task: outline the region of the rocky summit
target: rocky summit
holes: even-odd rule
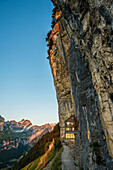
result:
[[[2,131],[0,133],[0,151],[4,150],[8,150],[12,148],[18,148],[19,143],[23,143],[21,144],[25,145],[29,144],[28,145],[32,146],[46,133],[52,131],[55,125],[56,125],[55,123],[51,124],[47,124],[39,126],[37,125],[32,125],[31,121],[29,120],[22,119],[22,120],[18,122],[14,120],[10,121],[4,122]]]
[[[75,162],[76,168],[95,169],[113,169],[113,99],[113,7],[112,0],[65,0],[52,0],[54,7],[52,17],[52,29],[47,35],[46,39],[48,43],[48,57],[52,72],[57,96],[58,103],[58,107],[60,126],[60,135],[62,139],[65,137],[65,120],[71,115],[75,115],[79,123],[79,129],[77,135],[75,139],[75,149],[73,153],[73,157],[75,157]]]

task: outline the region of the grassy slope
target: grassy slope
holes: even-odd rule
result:
[[[60,152],[59,150],[58,154],[56,154],[51,164],[50,169],[53,170],[62,170],[62,165],[61,158],[61,154],[63,150],[63,147],[61,147]]]
[[[59,130],[59,125],[57,124],[54,128],[54,130],[49,133],[49,132],[44,135],[30,150],[29,152],[22,157],[22,159],[21,159],[15,164],[14,165],[12,168],[12,170],[19,170],[26,166],[27,165],[31,162],[43,155],[48,148],[45,149],[45,147],[48,142],[52,142],[52,139],[55,138],[59,138],[60,135]]]
[[[42,170],[45,166],[49,164],[49,169],[54,170],[61,170],[62,168],[61,158],[61,154],[63,150],[63,149],[61,146],[59,149],[59,147],[55,150],[56,149],[51,150],[51,151],[48,155],[45,161],[45,165],[44,163],[39,166],[40,158],[42,157],[40,157],[33,161],[23,168],[20,170],[28,170],[26,169],[33,170]],[[50,165],[49,163],[50,161]]]
[[[23,170],[27,170],[29,167],[29,170],[37,170],[35,169],[41,170],[48,164],[55,155],[55,151],[52,150],[48,155],[47,159],[45,161],[45,165],[43,164],[42,163],[39,167],[38,165],[40,161],[40,158],[42,157],[40,157],[33,161],[23,168],[21,169]]]

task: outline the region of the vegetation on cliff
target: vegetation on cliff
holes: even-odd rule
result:
[[[24,145],[20,143],[18,147],[19,148],[12,148],[8,150],[6,150],[0,151],[0,168],[6,168],[7,166],[11,166],[15,163],[17,159],[19,159],[20,156],[23,156],[21,155],[25,153],[30,149],[29,145],[25,145],[24,147]]]

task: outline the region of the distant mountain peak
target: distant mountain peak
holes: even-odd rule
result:
[[[20,120],[22,121],[18,121],[21,123],[25,121],[25,119]]]

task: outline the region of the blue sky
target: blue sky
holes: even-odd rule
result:
[[[23,118],[31,120],[33,124],[42,124],[50,122],[58,122],[57,103],[56,98],[56,94],[55,89],[53,84],[53,80],[48,60],[47,59],[47,45],[45,39],[47,33],[51,28],[51,18],[53,6],[50,0],[0,0],[0,113],[6,120],[10,120],[14,119],[18,121]]]

